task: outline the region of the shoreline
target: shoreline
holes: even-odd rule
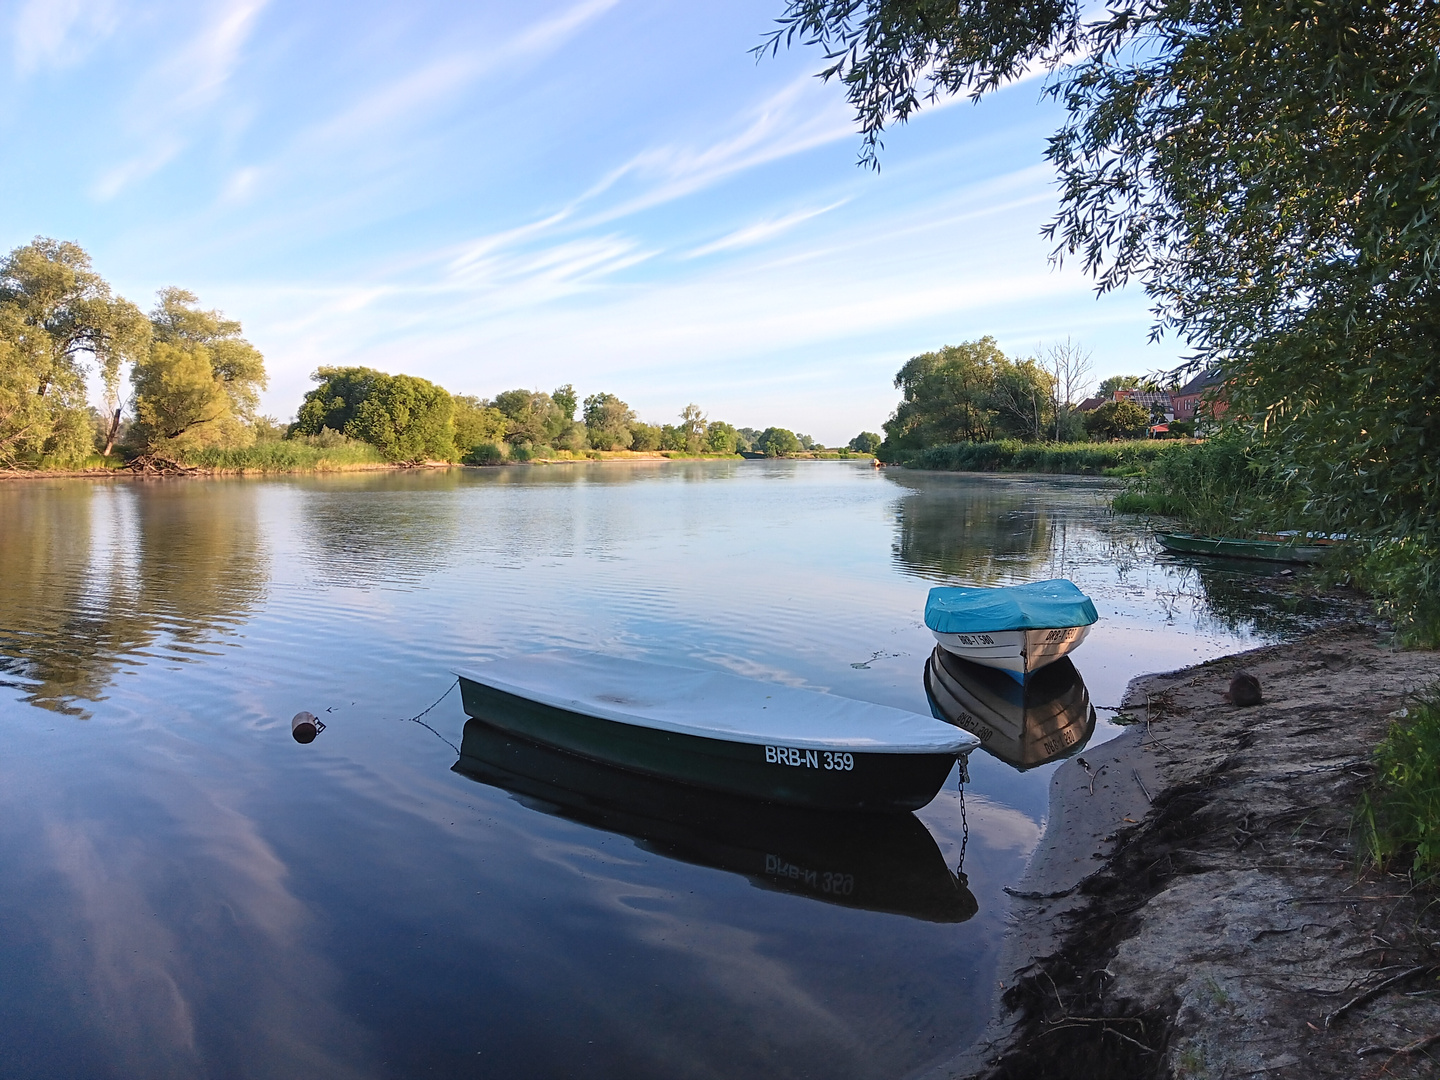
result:
[[[929,1079],[1042,1077],[1351,1077],[1387,1069],[1386,1076],[1431,1075],[1434,1064],[1416,1041],[1440,1030],[1440,999],[1406,995],[1435,981],[1431,943],[1440,921],[1403,875],[1358,874],[1349,832],[1355,805],[1373,770],[1370,756],[1408,695],[1440,678],[1440,652],[1394,650],[1373,627],[1353,625],[1131,681],[1121,705],[1135,723],[1120,736],[1064,763],[1052,777],[1046,830],[1022,879],[1005,890],[1013,898],[1008,935],[1001,952],[991,1021],[975,1044],[919,1075]],[[1248,709],[1230,705],[1222,696],[1231,676],[1242,668],[1259,676],[1265,701]],[[1408,977],[1327,1023],[1346,1002],[1400,972]]]
[[[179,471],[159,471],[133,470],[127,467],[60,470],[56,469],[0,469],[0,481],[36,479],[136,479],[185,478],[198,479],[245,476],[254,477],[315,475],[350,472],[461,469],[487,470],[516,467],[560,465],[591,465],[611,463],[640,462],[644,463],[749,460],[739,455],[688,455],[671,452],[623,452],[624,456],[561,458],[538,458],[525,461],[504,461],[491,464],[475,464],[432,461],[416,463],[368,462],[285,469],[184,467]],[[872,456],[852,452],[849,456],[802,454],[764,460],[824,461],[870,461]]]

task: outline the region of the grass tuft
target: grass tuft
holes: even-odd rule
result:
[[[182,463],[204,469],[251,473],[277,473],[301,471],[337,471],[358,466],[386,463],[383,455],[370,444],[354,440],[330,441],[327,446],[303,439],[289,439],[276,441],[262,441],[243,448],[209,448],[185,453]]]
[[[1432,686],[1406,709],[1403,719],[1393,724],[1376,751],[1377,775],[1357,808],[1358,847],[1365,862],[1383,872],[1408,868],[1416,879],[1434,878],[1440,871],[1440,686]]]

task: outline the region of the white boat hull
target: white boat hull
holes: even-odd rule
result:
[[[1029,674],[1067,655],[1083,642],[1092,627],[1086,626],[960,634],[932,631],[939,645],[948,652],[975,663],[1005,671],[1021,681]]]

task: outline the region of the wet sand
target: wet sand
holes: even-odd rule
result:
[[[1402,875],[1359,874],[1350,832],[1354,808],[1372,772],[1371,753],[1411,693],[1440,679],[1440,652],[1395,650],[1372,628],[1356,626],[1133,681],[1122,705],[1134,725],[1119,737],[1065,763],[1053,777],[1048,828],[1024,878],[1009,888],[1014,904],[997,993],[996,1018],[975,1047],[923,1076],[938,1078],[1342,1077],[1434,1075],[1440,1049],[1440,916]],[[1265,701],[1249,708],[1230,705],[1223,696],[1232,676],[1243,668],[1259,677]]]

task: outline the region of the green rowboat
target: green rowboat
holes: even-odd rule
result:
[[[509,734],[604,764],[692,786],[763,801],[831,810],[901,812],[921,808],[933,799],[960,757],[979,746],[977,737],[930,717],[852,699],[709,671],[692,670],[598,654],[568,652],[506,658],[458,674],[465,713]]]
[[[1325,545],[1296,543],[1292,540],[1243,539],[1203,536],[1185,533],[1169,533],[1156,531],[1155,539],[1169,553],[1200,555],[1288,563],[1309,564],[1317,562],[1325,556],[1327,549]]]

